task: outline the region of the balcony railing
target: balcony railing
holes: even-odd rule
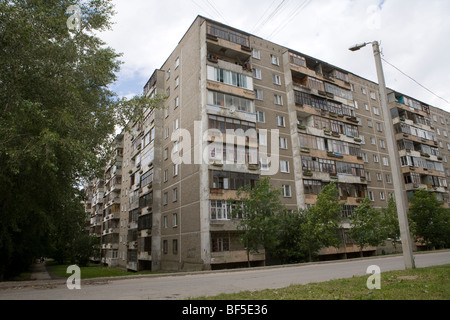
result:
[[[229,41],[234,43],[239,44],[244,47],[249,47],[249,37],[240,33],[233,31],[227,29],[213,24],[208,24],[207,27],[207,35],[214,37],[215,37]]]

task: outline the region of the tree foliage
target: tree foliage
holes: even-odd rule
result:
[[[338,233],[340,228],[339,224],[341,215],[341,206],[339,202],[339,195],[338,190],[334,182],[329,183],[331,184],[326,185],[318,196],[315,204],[307,210],[303,212],[303,223],[300,228],[305,246],[308,250],[308,257],[311,262],[315,254],[322,248],[331,246],[338,247],[340,244]]]
[[[83,221],[79,216],[84,214],[80,208],[79,186],[94,173],[100,173],[105,164],[108,146],[115,134],[116,127],[141,115],[143,108],[154,106],[152,99],[138,96],[130,100],[118,98],[108,87],[115,81],[120,65],[120,55],[104,44],[96,34],[110,28],[113,8],[110,0],[47,0],[0,0],[0,278],[22,271],[30,263],[32,258],[43,254],[44,248],[62,249],[58,242],[68,235],[62,221]],[[67,21],[70,16],[66,11],[70,5],[79,5],[81,12],[81,28],[77,31],[68,31]],[[69,230],[76,232],[82,229],[79,224]]]
[[[363,249],[368,246],[377,246],[383,243],[386,238],[386,234],[381,213],[378,209],[374,208],[369,198],[365,198],[361,205],[355,209],[350,219],[349,237],[360,247],[360,255],[363,256]]]
[[[245,245],[247,253],[248,263],[250,266],[249,253],[259,252],[262,247],[268,252],[273,252],[277,244],[277,229],[276,216],[286,209],[279,199],[281,192],[277,189],[273,189],[270,184],[270,178],[266,177],[256,182],[255,186],[252,188],[250,184],[240,188],[237,193],[237,198],[238,202],[242,203],[238,213],[241,217],[237,230],[243,231],[239,240]]]
[[[441,202],[436,197],[433,193],[428,192],[424,190],[420,190],[415,191],[414,195],[410,201],[409,214],[410,223],[412,232],[417,236],[418,240],[430,247],[446,247],[450,246],[450,210],[443,207]]]

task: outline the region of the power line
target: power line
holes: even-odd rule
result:
[[[211,13],[207,11],[204,7],[199,4],[194,0],[191,0],[191,2],[192,2],[198,7],[202,10],[201,11],[205,12],[207,16],[208,16],[212,18],[214,16],[210,14]]]
[[[289,0],[282,0],[280,4],[272,11],[266,19],[262,22],[260,27],[255,32],[259,31],[260,28],[265,25],[278,14],[283,7],[283,6],[287,3],[285,2]]]
[[[219,15],[226,24],[230,24],[227,20],[217,8],[210,0],[205,0],[206,2],[213,10],[214,11]]]
[[[290,15],[269,35],[268,40],[269,40],[276,34],[282,30],[297,16],[299,12],[306,8],[310,3],[313,0],[306,0],[303,2],[292,11]]]
[[[266,10],[258,21],[255,25],[251,30],[250,32],[253,33],[260,27],[260,23],[267,13],[272,7],[273,5],[276,1],[277,0],[274,0]]]
[[[421,87],[429,92],[438,98],[444,101],[449,104],[450,104],[450,102],[444,98],[438,95],[432,91],[421,84],[413,78],[405,73],[395,66],[383,58],[380,58],[386,63],[394,68],[402,74],[407,77],[413,81]]]

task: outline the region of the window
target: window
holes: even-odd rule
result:
[[[274,104],[279,105],[283,105],[283,101],[282,96],[278,95],[274,95]]]
[[[176,89],[179,85],[179,77],[176,77],[175,82],[175,87]]]
[[[170,68],[167,72],[167,76],[166,79],[167,81],[170,77],[171,71]]]
[[[220,252],[229,251],[229,238],[227,237],[220,237],[214,238],[213,236],[212,241],[212,252]]]
[[[267,146],[267,136],[268,135],[259,133],[258,136],[259,140],[258,138],[259,144],[261,146]]]
[[[374,201],[374,196],[372,191],[368,191],[368,194],[370,201]]]
[[[281,77],[278,75],[273,74],[272,76],[273,82],[273,83],[277,85],[281,85]]]
[[[371,120],[367,120],[367,126],[371,128],[372,128],[373,124],[372,126],[372,121]]]
[[[385,193],[384,192],[380,192],[380,200],[385,200]]]
[[[209,80],[218,82],[233,86],[250,90],[253,90],[253,79],[243,74],[238,73],[210,66],[207,66],[207,79]]]
[[[374,145],[376,144],[375,139],[374,137],[370,137],[371,144]]]
[[[282,189],[283,197],[291,197],[291,186],[289,185],[282,185]]]
[[[179,66],[180,62],[180,58],[178,56],[175,62],[175,68],[176,70]]]
[[[254,69],[252,69],[253,77],[256,79],[260,80],[262,79],[261,70],[259,69],[252,68]]]
[[[167,182],[168,180],[168,169],[165,169],[164,172],[164,182]]]
[[[362,87],[361,88],[362,95],[363,93],[365,96],[366,92],[366,89]]]
[[[380,115],[379,110],[379,108],[377,107],[373,107],[373,113],[376,115]]]
[[[387,157],[382,157],[382,161],[384,166],[389,166],[389,161]]]
[[[265,112],[261,111],[257,111],[257,121],[263,123],[265,122]]]
[[[370,162],[368,160],[368,157],[366,153],[362,153],[362,157],[364,162],[366,163]]]
[[[259,60],[260,58],[260,50],[254,49],[252,51],[252,57]]]
[[[173,227],[177,227],[178,225],[178,215],[177,213],[173,213],[172,217]]]
[[[177,96],[174,101],[174,109],[176,109],[179,105],[179,97]]]
[[[167,216],[165,215],[163,218],[163,227],[166,228],[167,228],[168,224]]]
[[[167,126],[165,129],[165,138],[166,140],[169,136],[169,129]]]
[[[304,57],[291,53],[290,54],[290,63],[295,65],[300,66],[306,67],[306,61]]]
[[[271,62],[274,66],[275,65],[279,66],[279,58],[277,56],[273,55],[271,55]]]
[[[385,141],[381,139],[379,141],[380,147],[384,149],[385,147],[386,149],[385,142]]]
[[[382,181],[382,174],[380,173],[376,173],[377,179],[377,181]]]
[[[268,171],[269,169],[269,162],[268,158],[264,158],[262,157],[260,158],[261,170],[264,171]]]
[[[373,157],[373,159],[374,163],[378,163],[379,161],[378,155],[374,154]]]
[[[163,253],[166,254],[168,253],[168,240],[163,240]]]
[[[173,254],[177,254],[178,252],[178,241],[177,239],[173,239]]]
[[[371,99],[376,100],[376,93],[371,91],[370,94]]]
[[[164,151],[164,159],[167,160],[168,158],[168,148],[165,148]]]
[[[287,143],[287,139],[282,137],[280,137],[280,149],[288,149]]]
[[[281,127],[285,127],[285,118],[282,116],[277,115],[276,117],[277,125],[277,126]]]
[[[393,183],[392,182],[391,175],[390,174],[386,174],[385,176],[386,178],[386,182],[389,184]]]
[[[163,195],[163,205],[167,205],[168,203],[168,192],[165,192]]]
[[[174,177],[178,175],[179,169],[179,164],[174,164],[173,167],[173,175]]]
[[[179,122],[178,118],[176,119],[174,119],[173,124],[173,131],[176,131],[179,127]]]
[[[281,172],[285,173],[289,173],[289,161],[281,160],[280,161],[280,168]]]
[[[258,100],[262,101],[263,99],[263,92],[262,90],[256,89],[255,92],[255,99]]]
[[[254,113],[254,103],[252,100],[243,98],[240,97],[213,91],[208,91],[208,104],[211,105],[228,108],[234,108],[238,111],[246,112],[250,113]]]

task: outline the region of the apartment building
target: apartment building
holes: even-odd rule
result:
[[[144,95],[166,94],[167,98],[163,108],[145,111],[141,121],[130,123],[116,139],[117,146],[115,158],[105,170],[102,229],[102,261],[109,265],[134,270],[203,270],[247,266],[247,255],[244,247],[238,240],[237,221],[230,216],[235,205],[226,200],[235,198],[237,188],[269,175],[272,185],[282,190],[281,199],[288,209],[307,208],[314,204],[323,186],[333,181],[338,186],[343,218],[342,248],[326,248],[320,253],[324,259],[341,257],[359,253],[359,249],[347,238],[348,218],[363,199],[368,196],[376,207],[385,207],[393,192],[391,162],[386,145],[385,131],[377,84],[325,62],[217,22],[198,16],[161,68],[156,70],[144,87]],[[450,172],[447,160],[450,155],[449,124],[450,114],[417,101],[421,110],[411,101],[415,100],[390,90],[389,101],[400,152],[406,192],[422,187],[439,194],[444,201],[449,202],[447,183]],[[266,258],[265,251],[250,255],[251,265],[264,265]],[[375,252],[377,248],[365,248],[368,254]]]

